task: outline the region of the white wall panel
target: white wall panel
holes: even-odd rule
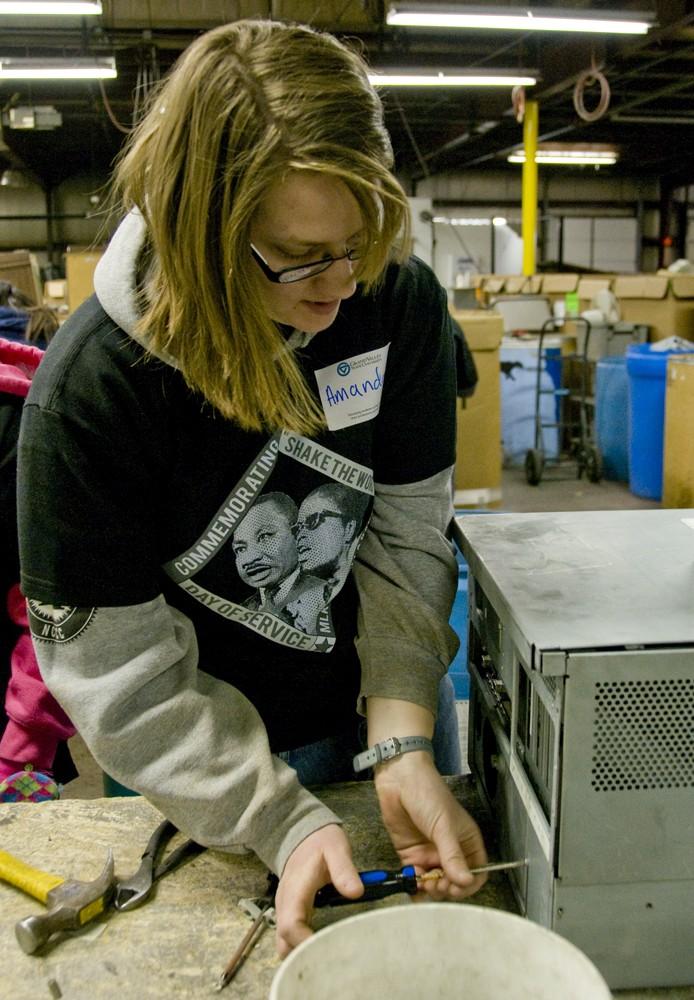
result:
[[[564,222],[563,237],[563,263],[588,268],[592,267],[592,227],[590,218],[566,218]]]
[[[636,219],[594,218],[593,223],[593,267],[600,270],[619,272],[632,272],[636,270],[637,230]]]

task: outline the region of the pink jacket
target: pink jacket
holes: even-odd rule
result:
[[[9,720],[0,739],[0,781],[30,763],[35,771],[51,770],[58,743],[75,735],[75,728],[43,683],[30,637],[25,600],[18,584],[13,584],[7,596],[6,605],[9,618],[23,630],[11,654],[10,673],[5,702],[5,709]],[[44,352],[32,345],[0,339],[0,391],[23,397],[27,395],[31,380]]]

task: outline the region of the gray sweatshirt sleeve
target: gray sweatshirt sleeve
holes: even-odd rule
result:
[[[252,704],[237,689],[198,670],[197,642],[190,620],[159,597],[152,601],[129,607],[84,609],[54,609],[62,627],[34,629],[33,641],[44,682],[69,715],[98,764],[115,779],[143,795],[183,832],[205,846],[221,849],[250,848],[273,870],[280,874],[290,853],[308,834],[339,819],[298,783],[295,772],[270,752],[263,722]],[[43,605],[44,618],[51,610]]]
[[[457,586],[457,567],[452,544],[446,536],[453,514],[451,492],[451,468],[422,481],[401,485],[376,484],[373,511],[369,527],[358,550],[353,569],[360,601],[356,644],[362,666],[362,684],[358,709],[364,713],[366,697],[379,696],[410,701],[424,706],[436,714],[439,681],[446,671],[458,648],[458,639],[448,622]]]

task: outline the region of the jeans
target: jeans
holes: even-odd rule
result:
[[[362,719],[360,724],[336,735],[290,751],[281,752],[277,755],[296,770],[300,783],[305,786],[357,780],[368,776],[368,772],[356,776],[352,768],[352,757],[365,748],[366,723]],[[454,687],[447,673],[440,681],[437,716],[432,742],[434,747],[434,758],[438,771],[444,775],[461,774],[462,767]]]

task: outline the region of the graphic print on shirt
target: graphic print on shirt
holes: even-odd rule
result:
[[[66,643],[76,638],[89,624],[96,613],[96,608],[85,608],[45,604],[29,599],[27,603],[28,617],[31,634],[35,639],[57,643]]]
[[[214,613],[246,627],[276,643],[308,651],[330,652],[336,640],[329,606],[344,584],[365,529],[373,495],[373,478],[371,470],[309,439],[287,431],[275,434],[236,484],[195,542],[163,567],[168,576],[192,597]]]

